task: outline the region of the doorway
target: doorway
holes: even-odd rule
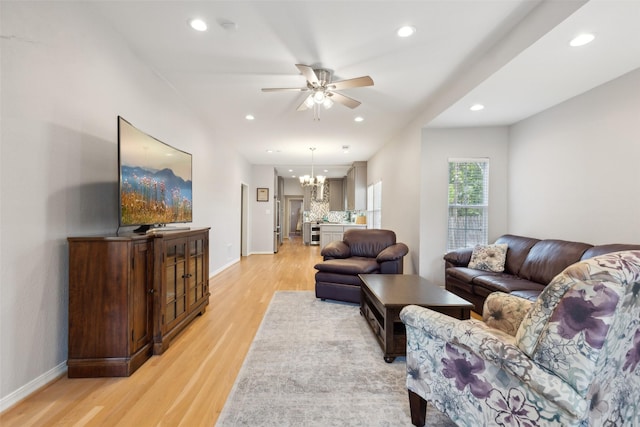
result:
[[[249,204],[248,193],[249,193],[247,184],[241,184],[241,216],[240,245],[241,251],[240,256],[244,257],[248,256],[248,208]]]
[[[289,233],[297,236],[301,235],[302,231],[302,200],[295,199],[290,201],[290,212]]]
[[[284,236],[282,237],[290,238],[290,236],[301,236],[302,232],[303,212],[303,200],[302,196],[285,196],[285,213]]]

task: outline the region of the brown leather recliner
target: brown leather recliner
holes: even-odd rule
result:
[[[393,231],[376,229],[350,229],[344,232],[342,241],[329,242],[321,251],[324,261],[317,264],[313,267],[318,271],[315,276],[316,283],[315,288],[317,298],[359,303],[361,281],[357,274],[403,274],[403,258],[408,252],[408,247],[403,243],[396,243],[396,236]]]

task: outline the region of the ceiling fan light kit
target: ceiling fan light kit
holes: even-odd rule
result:
[[[312,91],[298,107],[296,111],[303,111],[308,109],[312,109],[314,113],[314,120],[319,120],[320,107],[321,105],[326,109],[331,108],[335,102],[337,102],[349,108],[353,109],[360,105],[360,102],[356,100],[338,92],[340,90],[358,87],[370,86],[374,85],[373,80],[368,76],[364,76],[356,78],[332,82],[332,74],[330,70],[324,69],[314,69],[309,66],[301,64],[296,64],[296,66],[307,81],[306,87],[292,88],[264,88],[261,90],[265,92],[286,91],[301,91],[299,92]]]
[[[313,100],[316,104],[320,104],[324,103],[326,96],[324,92],[325,91],[318,90],[314,92],[313,96]]]

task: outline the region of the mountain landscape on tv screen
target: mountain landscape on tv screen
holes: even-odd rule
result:
[[[154,224],[163,224],[177,222],[192,222],[192,181],[184,179],[174,174],[171,169],[151,170],[140,167],[125,166],[121,167],[121,186],[120,190],[121,204],[121,225]]]

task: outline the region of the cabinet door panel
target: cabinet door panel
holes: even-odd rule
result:
[[[167,267],[165,278],[166,282],[166,303],[168,304],[175,300],[176,294],[175,290],[176,290],[177,283],[176,271],[175,266],[172,268]]]
[[[188,270],[189,268],[188,277],[189,300],[188,302],[190,306],[200,302],[205,295],[206,284],[204,262],[204,239],[196,239],[189,242],[189,253]]]
[[[176,317],[177,317],[182,314],[185,313],[186,308],[185,301],[185,296],[183,296],[176,300],[176,305],[175,303],[176,309]]]
[[[134,353],[151,341],[152,327],[152,297],[148,290],[152,288],[151,281],[152,254],[149,248],[149,244],[145,242],[133,244],[133,268],[131,280],[131,294],[132,306],[131,310],[132,316],[132,332],[131,336],[132,342],[132,352]]]
[[[185,294],[185,280],[187,276],[186,273],[185,262],[183,261],[176,264],[175,269],[175,295],[176,299],[177,299]]]
[[[165,242],[165,302],[164,323],[167,328],[171,328],[173,323],[178,321],[186,312],[186,302],[187,294],[186,290],[187,270],[186,260],[187,248],[187,243],[186,239],[172,239]]]

